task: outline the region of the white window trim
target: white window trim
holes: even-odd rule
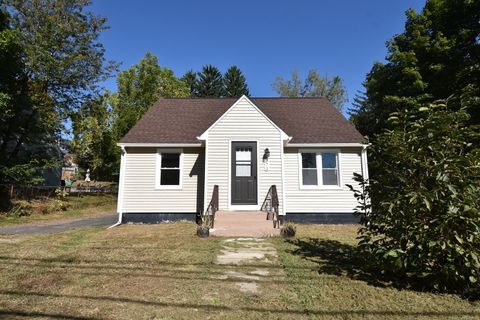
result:
[[[175,190],[181,190],[183,185],[182,183],[183,177],[183,149],[179,148],[171,149],[158,148],[156,155],[156,162],[155,185],[156,190],[160,189],[162,190],[166,189]],[[179,164],[180,171],[179,176],[179,185],[160,185],[161,171],[161,167],[162,153],[180,153]]]
[[[299,186],[299,190],[341,190],[343,185],[342,181],[341,160],[341,153],[340,149],[300,149],[298,150]],[[321,155],[323,153],[337,153],[338,179],[338,185],[323,185],[323,177],[322,173],[323,171]],[[316,153],[317,175],[317,185],[303,185],[303,175],[302,168],[303,170],[301,153]]]

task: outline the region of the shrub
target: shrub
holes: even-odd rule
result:
[[[30,203],[28,201],[20,200],[21,201],[16,201],[12,208],[10,210],[7,215],[15,217],[28,216],[32,214],[32,207]]]
[[[294,237],[296,234],[296,227],[293,223],[289,222],[285,222],[280,231],[281,236],[286,237]]]
[[[54,200],[50,200],[42,209],[42,213],[44,214],[48,214],[62,211],[66,211],[68,208],[68,206],[66,202],[59,199],[52,199]]]
[[[63,199],[69,195],[69,193],[65,190],[67,189],[63,188],[59,187],[60,188],[56,188],[55,191],[56,197],[59,199]]]
[[[362,226],[359,237],[359,249],[368,254],[372,265],[386,274],[395,274],[428,288],[444,291],[453,291],[465,294],[478,294],[480,288],[480,152],[473,144],[479,141],[478,129],[467,125],[468,115],[463,109],[456,111],[449,110],[446,104],[438,103],[414,110],[392,114],[389,120],[394,129],[378,136],[372,144],[370,162],[374,174],[368,186],[359,175],[355,179],[361,182],[359,190],[349,185],[358,201],[357,214],[361,216]],[[371,199],[371,204],[365,199]]]

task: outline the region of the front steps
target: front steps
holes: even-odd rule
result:
[[[267,214],[266,212],[258,211],[217,211],[215,215],[214,229],[210,229],[210,235],[226,237],[266,237],[278,235],[280,234],[280,229],[273,228],[273,222],[269,220],[266,220]]]

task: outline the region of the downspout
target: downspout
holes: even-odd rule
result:
[[[368,144],[364,145],[363,144],[363,148],[361,152],[362,170],[362,175],[364,180],[368,180],[369,178],[368,168],[367,151]]]
[[[107,229],[113,228],[118,226],[122,224],[123,212],[123,206],[124,186],[125,174],[126,160],[127,154],[126,150],[124,146],[121,146],[121,159],[120,166],[119,187],[118,192],[117,211],[119,216],[118,217],[118,222],[108,227]]]
[[[286,196],[285,193],[286,193],[285,188],[285,166],[284,161],[285,163],[284,155],[284,151],[285,145],[294,137],[288,137],[285,141],[281,136],[280,141],[280,145],[281,151],[280,149],[281,163],[281,172],[282,192],[282,214],[280,215],[286,216],[287,212]]]

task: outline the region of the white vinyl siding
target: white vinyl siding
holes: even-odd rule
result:
[[[158,152],[162,152],[163,149],[151,148],[142,148],[128,147],[125,168],[123,196],[123,212],[130,213],[193,213],[197,212],[197,197],[199,197],[200,205],[203,201],[203,181],[204,161],[203,148],[183,148],[181,159],[181,187],[176,186],[176,189],[159,189],[156,180],[158,178],[157,169],[159,169],[158,156]],[[165,151],[171,152],[171,149],[165,149]]]
[[[279,211],[283,213],[282,188],[282,165],[281,152],[283,147],[281,133],[270,121],[245,99],[241,99],[238,103],[225,114],[208,132],[206,152],[208,160],[206,176],[206,195],[205,200],[207,205],[210,200],[214,185],[219,185],[219,210],[230,210],[231,192],[231,142],[240,141],[257,141],[257,163],[258,175],[257,179],[258,197],[258,209],[261,206],[271,185],[277,185],[280,205]],[[269,165],[266,169],[262,159],[266,148],[270,150]]]
[[[346,184],[357,185],[353,178],[353,172],[362,174],[361,148],[340,148],[335,152],[338,152],[337,162],[340,172],[339,180],[341,184],[340,186],[321,186],[312,188],[311,186],[305,187],[301,185],[301,175],[302,173],[300,152],[305,152],[320,153],[324,152],[331,153],[332,149],[310,148],[292,148],[288,147],[284,149],[285,181],[285,195],[288,207],[286,212],[297,213],[352,213],[354,208],[357,204],[352,192],[346,186]],[[317,168],[320,176],[322,173],[321,162],[317,162]]]

